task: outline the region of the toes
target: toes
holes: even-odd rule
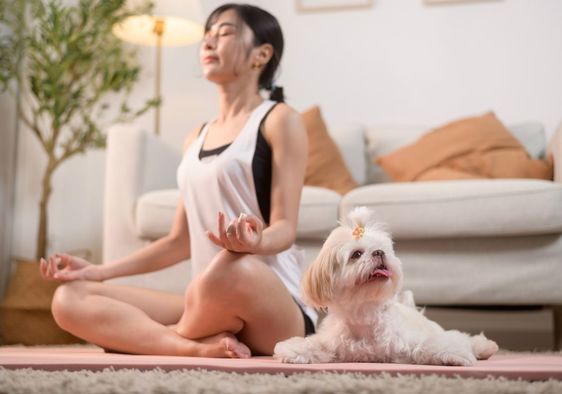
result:
[[[230,357],[239,358],[251,358],[251,352],[249,348],[244,344],[233,338],[224,338],[223,341],[226,350],[226,354]]]

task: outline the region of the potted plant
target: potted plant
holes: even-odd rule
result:
[[[127,104],[127,96],[139,78],[140,68],[136,60],[134,50],[128,49],[111,32],[112,26],[130,15],[146,13],[153,5],[149,2],[137,3],[135,8],[127,7],[124,0],[80,0],[73,2],[63,2],[59,0],[0,0],[0,92],[5,91],[12,93],[16,100],[18,116],[23,123],[37,138],[47,157],[47,163],[43,171],[39,209],[39,222],[36,241],[35,262],[47,255],[48,235],[48,207],[52,192],[52,177],[56,170],[71,157],[106,146],[104,131],[110,123],[129,121],[141,115],[150,108],[160,104],[158,99],[149,100],[138,110],[132,111]],[[19,263],[15,275],[9,287],[4,304],[9,300],[13,283],[18,277]],[[120,99],[120,105],[109,107],[108,98],[113,102]],[[38,274],[38,265],[33,262],[33,268],[24,268]],[[51,295],[54,290],[54,285],[45,291]],[[40,296],[39,304],[45,304],[44,296]],[[19,274],[29,280],[28,274]]]

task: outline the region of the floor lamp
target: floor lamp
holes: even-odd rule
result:
[[[154,12],[150,15],[141,15],[129,17],[112,27],[113,34],[125,41],[139,45],[156,46],[155,98],[161,98],[161,74],[162,46],[179,46],[192,44],[201,41],[203,33],[203,26],[199,22],[201,13],[198,1],[190,0],[161,0],[155,2]],[[160,106],[156,107],[154,130],[156,134],[160,135]]]

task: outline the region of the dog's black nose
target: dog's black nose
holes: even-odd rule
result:
[[[384,257],[385,254],[384,251],[380,250],[375,250],[372,254],[373,257]]]

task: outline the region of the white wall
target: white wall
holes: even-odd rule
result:
[[[428,6],[421,0],[376,0],[372,10],[296,14],[293,1],[263,0],[249,2],[265,8],[277,16],[284,29],[286,47],[279,84],[284,85],[289,104],[302,111],[313,104],[320,104],[329,125],[344,124],[348,122],[425,124],[434,125],[462,116],[494,110],[505,123],[533,119],[543,122],[550,135],[562,118],[562,0],[504,0]],[[92,249],[95,262],[101,258],[101,243],[104,152],[91,152],[65,164],[55,175],[51,214],[51,251],[84,248]],[[215,88],[202,79],[197,64],[197,47],[164,49],[163,78],[162,139],[179,145],[187,132],[215,114]],[[39,173],[44,161],[31,133],[23,133],[20,139],[14,235],[14,253],[32,257],[34,252]],[[153,48],[140,48],[140,57],[145,68],[144,79],[135,91],[135,102],[153,93]],[[203,0],[203,9],[206,14],[224,1]],[[152,113],[137,121],[148,129],[152,128]]]

